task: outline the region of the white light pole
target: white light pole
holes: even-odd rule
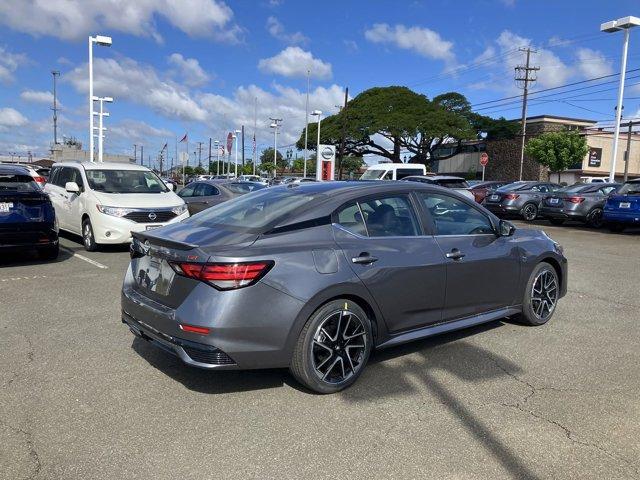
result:
[[[304,155],[303,178],[306,178],[307,174],[308,147],[308,142],[309,108],[310,70],[308,68],[307,73],[307,88],[306,99],[305,114],[306,112],[305,121],[305,134]]]
[[[112,46],[112,37],[98,35],[94,37],[90,36],[88,45],[89,47],[89,158],[92,163],[94,160],[94,147],[93,134],[94,130],[93,125],[94,110],[93,101],[94,98],[93,93],[93,44],[95,43],[102,46]]]
[[[619,140],[620,126],[626,69],[629,38],[629,32],[631,28],[640,25],[640,18],[629,16],[601,24],[600,30],[604,32],[611,33],[624,30],[624,37],[622,53],[621,69],[616,112],[615,127],[611,165],[609,177],[609,182],[614,182],[615,180],[617,153]]]
[[[270,118],[270,121],[271,119],[273,123],[271,123],[270,128],[274,128],[274,178],[276,177],[277,173],[277,141],[278,129],[282,120],[281,118]]]
[[[215,140],[214,143],[215,143],[216,151],[216,175],[219,176],[219,166],[220,168],[219,160],[219,156],[220,152],[219,145],[220,141],[219,140]]]
[[[322,111],[318,110],[314,110],[311,114],[313,116],[317,116],[318,119],[317,124],[317,137],[316,160],[316,180],[321,181],[322,179],[322,165],[320,153],[320,137],[321,119]]]
[[[103,154],[104,132],[107,128],[104,128],[103,119],[105,116],[107,117],[111,115],[107,112],[104,112],[104,103],[113,103],[113,97],[93,97],[93,100],[99,102],[99,111],[93,113],[99,117],[99,125],[97,129],[98,133],[98,162],[103,162]]]
[[[235,132],[233,136],[235,143],[235,156],[234,175],[236,179],[238,175],[238,142],[237,140],[238,136],[241,132],[241,130],[235,130]]]

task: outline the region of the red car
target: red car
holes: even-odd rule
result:
[[[492,191],[511,182],[505,181],[484,181],[474,185],[469,189],[474,196],[476,202],[481,203],[490,191]]]

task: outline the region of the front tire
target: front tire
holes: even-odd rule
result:
[[[290,370],[294,377],[304,386],[315,392],[323,394],[335,393],[348,387],[354,383],[363,371],[369,357],[373,343],[371,323],[365,312],[354,302],[344,299],[337,299],[322,306],[310,317],[301,332],[294,350]]]
[[[84,247],[86,251],[93,252],[98,250],[98,245],[95,241],[95,238],[91,222],[89,218],[85,218],[82,223],[82,235]]]
[[[523,301],[523,311],[519,319],[523,323],[527,325],[536,326],[542,325],[548,322],[554,314],[559,297],[560,289],[560,284],[558,275],[554,267],[546,262],[541,262],[533,270],[527,283]]]
[[[525,221],[530,222],[534,221],[538,215],[538,208],[535,204],[531,203],[526,203],[521,210],[521,215]]]

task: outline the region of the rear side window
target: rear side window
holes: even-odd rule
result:
[[[494,234],[494,229],[489,219],[482,213],[472,206],[458,199],[446,195],[431,193],[418,193],[433,223],[436,235],[461,235]]]
[[[348,230],[358,234],[373,237],[414,236],[419,235],[419,229],[415,213],[407,196],[391,196],[362,200],[358,203],[349,204],[337,212],[338,223]]]

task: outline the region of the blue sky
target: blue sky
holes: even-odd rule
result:
[[[112,48],[94,47],[96,94],[116,97],[111,107],[105,149],[115,153],[132,152],[134,143],[145,145],[145,153],[154,156],[167,140],[172,154],[175,138],[189,132],[191,153],[196,142],[226,138],[226,133],[245,124],[247,156],[251,155],[254,103],[257,97],[257,142],[260,150],[273,142],[268,116],[284,118],[280,145],[293,144],[303,127],[307,67],[311,70],[311,108],[334,114],[347,86],[351,97],[372,86],[405,85],[430,97],[446,91],[460,91],[476,104],[520,93],[513,83],[513,67],[524,60],[517,47],[531,45],[538,49],[531,62],[541,67],[534,91],[618,72],[622,35],[598,33],[600,22],[640,12],[637,2],[488,0],[470,1],[340,1],[266,0],[242,1],[194,0],[140,0],[132,3],[115,0],[40,1],[32,0],[0,0],[0,152],[45,153],[51,140],[51,69],[59,70],[60,134],[77,137],[87,145],[87,35],[102,34],[113,36]],[[612,83],[597,88],[575,91],[531,103],[530,114],[556,114],[611,122],[617,87]],[[640,105],[640,76],[631,73],[625,104],[626,116],[636,116]],[[519,114],[519,104],[481,105],[481,113],[516,119]],[[640,29],[632,33],[628,68],[640,67]]]

